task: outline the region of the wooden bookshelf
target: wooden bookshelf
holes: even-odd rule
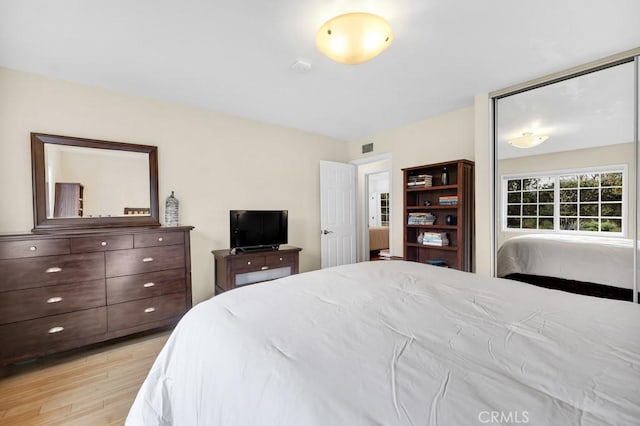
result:
[[[453,161],[407,168],[403,169],[404,181],[404,256],[406,260],[424,263],[435,260],[443,260],[449,267],[465,271],[475,270],[473,249],[474,223],[474,162],[467,160]],[[421,244],[418,237],[425,232],[445,233],[449,244],[441,246]],[[409,216],[418,213],[430,213],[436,216],[434,224],[409,224]],[[418,175],[431,175],[431,184],[410,186],[410,182],[415,181]],[[457,204],[440,204],[441,197],[457,197]],[[448,174],[448,181],[443,186],[442,175],[445,168]],[[455,218],[455,222],[447,224],[447,216]]]

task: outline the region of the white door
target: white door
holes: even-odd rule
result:
[[[368,222],[369,227],[373,226],[377,227],[381,226],[380,215],[380,193],[373,193],[369,193],[368,215],[369,223]]]
[[[321,267],[323,268],[356,262],[356,169],[355,165],[326,161],[320,161],[320,190],[321,198],[320,202],[321,214]]]

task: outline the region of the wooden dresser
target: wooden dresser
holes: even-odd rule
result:
[[[191,290],[190,231],[193,227],[156,227],[152,228],[125,228],[102,230],[74,231],[70,233],[8,235],[0,236],[0,356],[0,365],[62,351],[143,331],[175,324],[192,305]]]

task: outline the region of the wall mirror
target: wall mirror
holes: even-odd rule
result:
[[[637,66],[634,57],[630,56],[567,76],[521,88],[494,97],[495,217],[496,275],[544,286],[598,296],[637,301],[636,267],[637,235],[636,227],[637,113]]]
[[[62,230],[112,227],[143,226],[159,226],[157,158],[157,147],[153,146],[132,144],[62,136],[32,133],[31,138],[34,209],[34,231]]]

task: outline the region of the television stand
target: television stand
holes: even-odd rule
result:
[[[231,249],[216,250],[212,251],[215,261],[215,295],[242,286],[271,280],[299,273],[299,253],[302,249],[297,247],[289,246],[281,246],[276,249],[253,251],[231,253]]]

